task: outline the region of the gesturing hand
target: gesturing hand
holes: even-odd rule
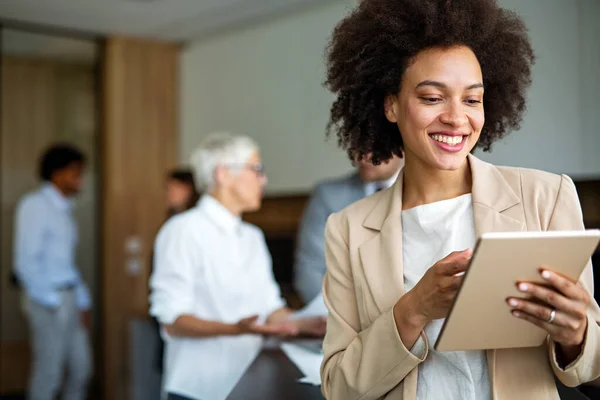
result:
[[[312,317],[310,318],[305,318],[299,319],[292,321],[295,323],[299,333],[311,336],[320,337],[324,336],[326,331],[326,327],[327,317]]]
[[[254,315],[246,318],[244,318],[237,323],[237,327],[240,334],[255,334],[281,336],[294,336],[298,334],[298,327],[291,321],[285,321],[269,324],[257,324],[258,315]]]

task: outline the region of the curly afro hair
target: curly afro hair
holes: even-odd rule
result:
[[[485,91],[484,101],[485,123],[476,147],[489,151],[492,143],[519,127],[526,107],[526,90],[531,83],[531,69],[535,58],[524,23],[516,13],[500,8],[495,0],[362,0],[359,6],[336,26],[327,49],[327,73],[325,86],[337,96],[331,108],[331,118],[327,127],[327,135],[337,134],[339,144],[353,160],[371,153],[374,164],[390,159],[394,155],[402,157],[402,139],[396,124],[389,122],[384,113],[384,101],[387,94],[398,94],[403,74],[412,57],[426,48],[465,45],[474,52],[482,69]]]

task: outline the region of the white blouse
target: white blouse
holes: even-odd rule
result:
[[[424,275],[429,268],[452,252],[473,248],[476,242],[476,238],[471,195],[467,194],[456,198],[419,206],[402,212],[404,278],[406,290],[411,290]],[[444,319],[431,321],[424,329],[430,345],[427,359],[418,366],[417,400],[482,400],[491,399],[491,389],[489,380],[486,355],[484,351],[446,352],[437,352],[432,348],[439,335]],[[425,343],[420,337],[411,350],[417,357],[423,357],[425,352]]]
[[[155,245],[154,270],[151,278],[150,313],[164,324],[171,324],[181,315],[188,314],[206,320],[234,323],[245,317],[257,314],[264,320],[269,314],[285,305],[272,272],[272,262],[262,231],[233,215],[211,196],[204,196],[194,208],[169,220],[158,234]],[[261,349],[262,339],[259,335],[225,336],[207,338],[170,337],[165,333],[165,373],[163,382],[165,391],[186,396],[194,399],[215,400],[225,399]]]

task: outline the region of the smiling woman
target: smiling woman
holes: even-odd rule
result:
[[[529,282],[515,282],[523,296],[507,299],[506,312],[546,330],[548,343],[539,348],[438,352],[432,349],[459,287],[478,234],[495,231],[579,230],[584,228],[577,194],[571,178],[533,170],[499,167],[484,162],[469,154],[477,147],[490,151],[491,144],[520,126],[534,57],[525,25],[518,15],[498,7],[496,0],[366,0],[336,27],[328,50],[327,86],[337,95],[331,110],[330,134],[336,133],[340,144],[353,158],[371,154],[374,163],[383,162],[404,151],[405,165],[395,185],[330,216],[326,228],[327,273],[323,285],[323,297],[330,313],[323,347],[322,386],[326,398],[361,399],[559,399],[554,377],[571,387],[600,378],[600,308],[591,298],[593,283],[591,263],[587,265],[580,282],[570,282],[547,266],[540,273],[547,285],[542,286]]]
[[[391,154],[399,154],[403,141],[395,123],[388,120],[381,106],[387,95],[396,94],[407,82],[400,82],[404,70],[414,64],[420,51],[433,47],[448,49],[461,44],[468,47],[479,63],[476,67],[486,72],[478,80],[469,83],[469,88],[477,89],[482,83],[488,93],[484,100],[486,123],[476,146],[489,151],[491,144],[519,126],[526,106],[526,90],[530,83],[531,67],[535,58],[522,21],[511,11],[494,12],[489,7],[490,2],[476,2],[462,1],[453,3],[408,1],[401,4],[389,1],[372,1],[363,5],[336,27],[329,48],[328,70],[326,84],[337,97],[332,107],[328,134],[337,134],[341,146],[351,153],[366,154],[373,150],[373,161],[378,161],[390,158]],[[431,78],[430,82],[413,82],[427,88],[444,89],[444,83]],[[447,73],[461,74],[462,66],[453,66]],[[368,49],[375,52],[368,57],[357,57]],[[443,15],[442,9],[452,13]],[[457,12],[462,7],[465,13]],[[438,53],[437,57],[443,57],[443,53]]]

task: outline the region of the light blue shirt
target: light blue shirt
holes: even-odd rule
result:
[[[78,241],[78,233],[76,223],[72,213],[72,202],[67,198],[52,183],[46,183],[38,190],[23,197],[16,208],[14,252],[15,273],[27,294],[33,301],[50,308],[57,308],[60,304],[60,289],[71,285],[75,287],[77,304],[80,309],[88,309],[91,305],[91,301],[89,291],[80,274],[75,264],[75,254]]]

